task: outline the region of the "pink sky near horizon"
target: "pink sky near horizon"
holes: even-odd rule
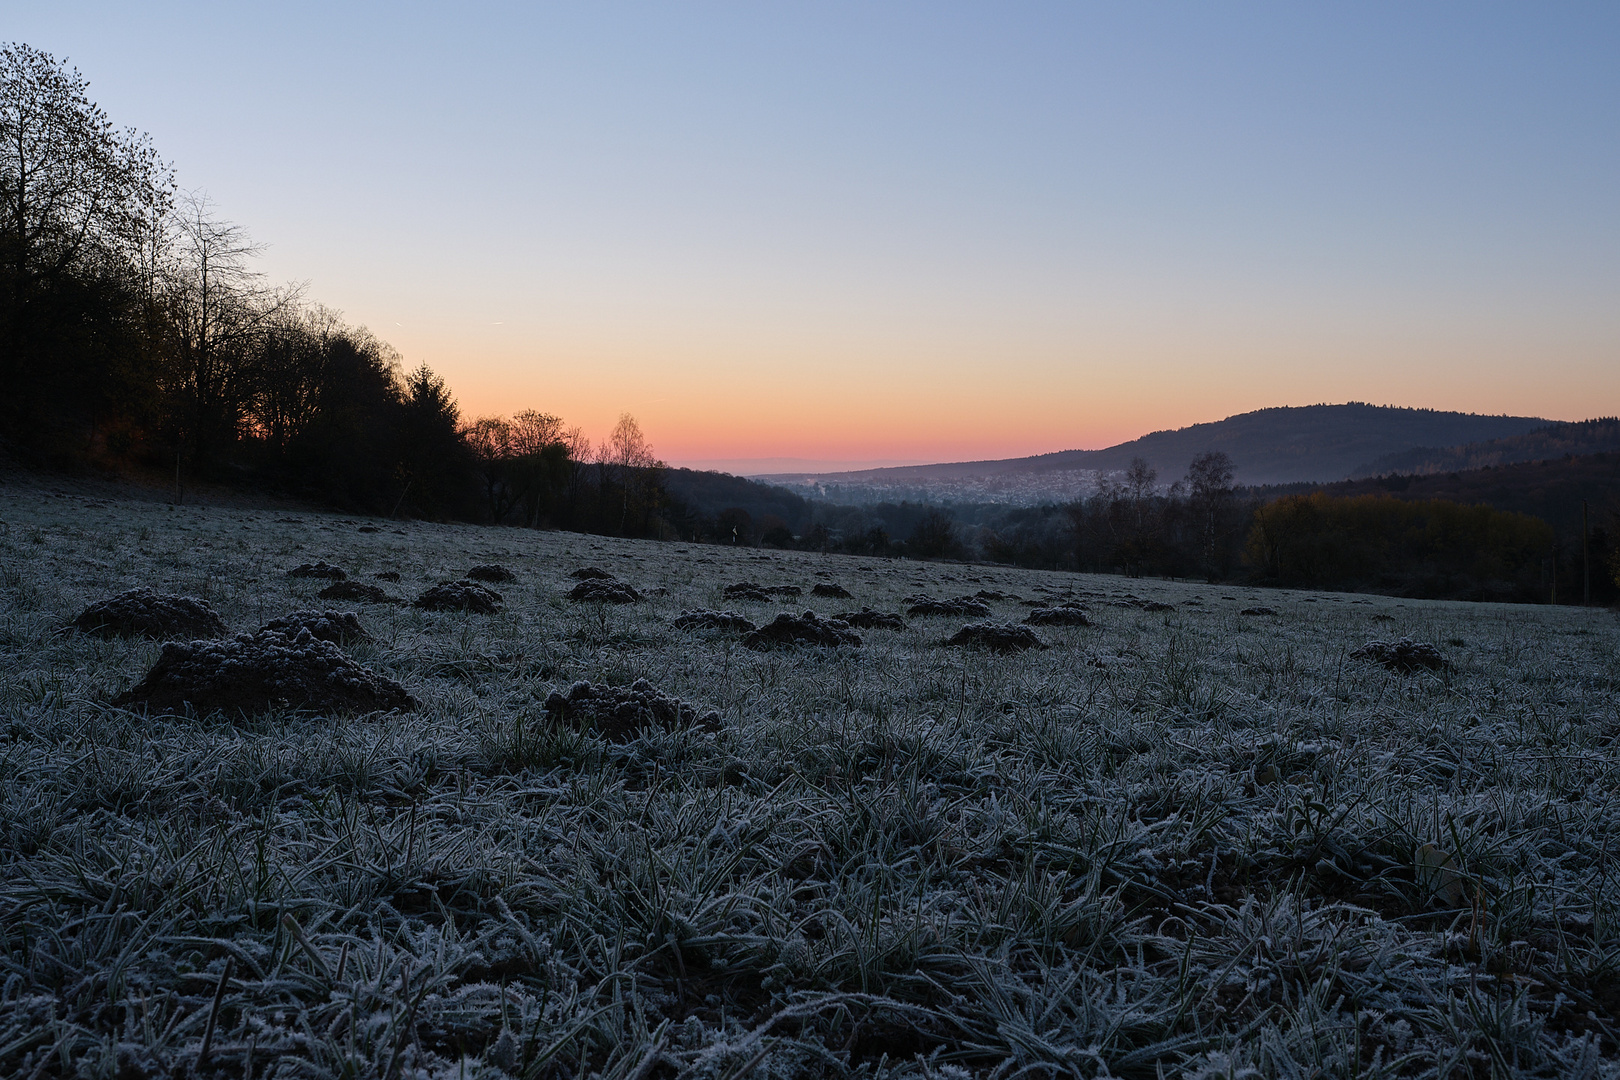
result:
[[[1452,347],[1386,341],[1280,342],[1261,352],[1242,338],[1143,347],[1152,335],[1138,334],[1128,341],[1096,345],[1090,358],[1082,347],[1024,342],[1004,347],[1017,361],[996,360],[993,346],[941,356],[945,342],[898,349],[891,341],[863,350],[854,341],[825,351],[844,360],[830,363],[802,350],[777,350],[769,362],[749,358],[769,353],[767,343],[727,358],[649,362],[633,348],[551,347],[538,359],[519,346],[509,360],[488,349],[469,356],[455,343],[420,343],[406,357],[427,362],[448,377],[465,415],[500,415],[531,407],[556,413],[594,439],[606,433],[622,411],[635,415],[658,455],[671,464],[743,472],[835,471],[898,464],[1002,458],[1110,446],[1153,431],[1212,421],[1260,408],[1360,400],[1378,404],[1577,420],[1615,411],[1589,389],[1611,379],[1602,347],[1569,347],[1579,378],[1549,381],[1535,363],[1502,358],[1499,365],[1521,375],[1484,382],[1470,377],[1493,347],[1485,341]],[[647,354],[669,357],[667,336]]]

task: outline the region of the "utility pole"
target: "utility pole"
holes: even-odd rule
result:
[[[1588,515],[1588,501],[1582,499],[1582,519],[1583,593],[1583,606],[1590,606],[1590,581]]]

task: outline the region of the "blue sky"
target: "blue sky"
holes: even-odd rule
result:
[[[1614,5],[1400,4],[319,5],[67,4],[8,11],[5,34],[75,62],[114,121],[147,130],[180,177],[266,245],[265,273],[291,281],[448,377],[470,415],[539,407],[599,433],[629,409],[670,460],[734,464],[778,457],[842,463],[1000,456],[1094,445],[1264,406],[1348,400],[1578,418],[1620,409],[1620,8]]]

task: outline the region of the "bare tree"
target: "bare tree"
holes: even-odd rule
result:
[[[1208,451],[1195,457],[1190,466],[1186,479],[1191,507],[1199,526],[1201,555],[1207,571],[1213,575],[1216,569],[1217,547],[1224,518],[1233,498],[1234,467],[1229,455],[1219,451]]]
[[[241,227],[215,218],[205,197],[188,196],[177,219],[178,249],[169,264],[161,303],[166,327],[167,392],[173,401],[180,445],[195,460],[206,460],[238,435],[253,389],[250,365],[256,345],[275,320],[297,300],[297,288],[268,289],[250,262],[261,251]]]
[[[622,492],[620,532],[625,531],[632,504],[645,511],[648,497],[657,485],[654,470],[662,467],[645,438],[637,421],[628,413],[623,413],[599,452],[601,462],[612,474]]]

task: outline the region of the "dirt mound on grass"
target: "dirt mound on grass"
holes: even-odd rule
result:
[[[1255,606],[1242,609],[1239,615],[1250,616],[1274,616],[1278,615],[1278,611],[1273,608],[1265,606]]]
[[[814,596],[833,598],[853,598],[852,594],[842,586],[834,583],[817,583],[811,590]]]
[[[441,583],[426,590],[413,602],[413,606],[426,610],[439,611],[466,611],[491,615],[499,610],[504,598],[499,593],[475,582],[462,580]]]
[[[761,587],[745,583],[728,586],[724,591],[725,599],[764,603],[769,603],[772,599],[770,594]]]
[[[616,580],[615,575],[609,572],[593,566],[585,566],[573,571],[569,576],[581,580],[596,579],[609,580]]]
[[[759,650],[806,645],[838,647],[843,646],[860,646],[861,639],[848,624],[836,619],[823,619],[810,610],[800,615],[781,613],[772,622],[747,635],[743,640],[744,647]]]
[[[959,597],[947,599],[937,599],[929,597],[924,597],[916,600],[907,610],[907,616],[956,616],[983,617],[991,615],[991,610],[984,602],[972,597]]]
[[[316,639],[340,645],[370,640],[370,636],[362,627],[356,613],[331,610],[299,610],[271,621],[261,628],[261,632],[271,631],[295,638],[300,630],[307,630]]]
[[[1025,625],[986,622],[967,624],[945,643],[949,646],[964,646],[978,648],[1000,653],[1007,653],[1032,649],[1044,649],[1049,647]]]
[[[148,587],[125,592],[90,605],[71,624],[80,631],[100,637],[143,637],[155,639],[198,638],[218,637],[228,633],[228,628],[212,606],[205,601],[174,594],[160,594]]]
[[[1441,670],[1448,666],[1447,659],[1431,644],[1403,638],[1393,642],[1371,641],[1350,653],[1350,658],[1379,663],[1391,670],[1408,675],[1419,670]]]
[[[733,612],[701,609],[682,612],[671,624],[678,629],[691,631],[712,630],[746,634],[757,629],[756,624],[744,617]]]
[[[512,582],[516,580],[516,575],[510,570],[498,564],[485,564],[473,566],[467,573],[466,578],[474,580],[492,583]]]
[[[800,586],[788,585],[764,586],[750,582],[743,582],[727,586],[724,590],[725,597],[729,599],[744,599],[758,602],[767,601],[773,597],[796,597],[802,594]]]
[[[695,706],[662,693],[645,680],[638,680],[629,687],[616,687],[576,681],[565,693],[553,691],[545,699],[544,708],[554,723],[591,730],[611,742],[627,742],[651,727],[666,730],[697,726],[718,731],[720,724],[719,712],[710,711],[700,714]]]
[[[344,581],[348,575],[343,570],[322,560],[315,563],[305,563],[291,569],[285,574],[289,578],[310,578],[327,579],[335,581]]]
[[[319,599],[375,603],[389,603],[398,602],[391,596],[378,586],[349,581],[341,581],[333,584],[321,590],[318,594]]]
[[[403,687],[356,664],[333,643],[318,639],[305,627],[292,634],[269,629],[223,641],[172,642],[165,644],[160,657],[141,682],[112,702],[119,708],[143,708],[150,712],[175,712],[189,707],[202,714],[218,711],[253,713],[276,707],[323,712],[367,712],[413,708],[416,704]]]
[[[840,613],[833,616],[835,620],[843,622],[860,629],[882,629],[898,631],[906,630],[907,623],[899,614],[877,611],[864,607],[860,611]]]
[[[1076,605],[1065,605],[1057,607],[1044,607],[1032,609],[1023,621],[1030,625],[1077,626],[1085,627],[1092,624],[1085,610]]]
[[[613,578],[587,578],[579,582],[567,595],[570,600],[577,602],[601,602],[621,604],[638,602],[643,599],[640,593],[628,584]]]

